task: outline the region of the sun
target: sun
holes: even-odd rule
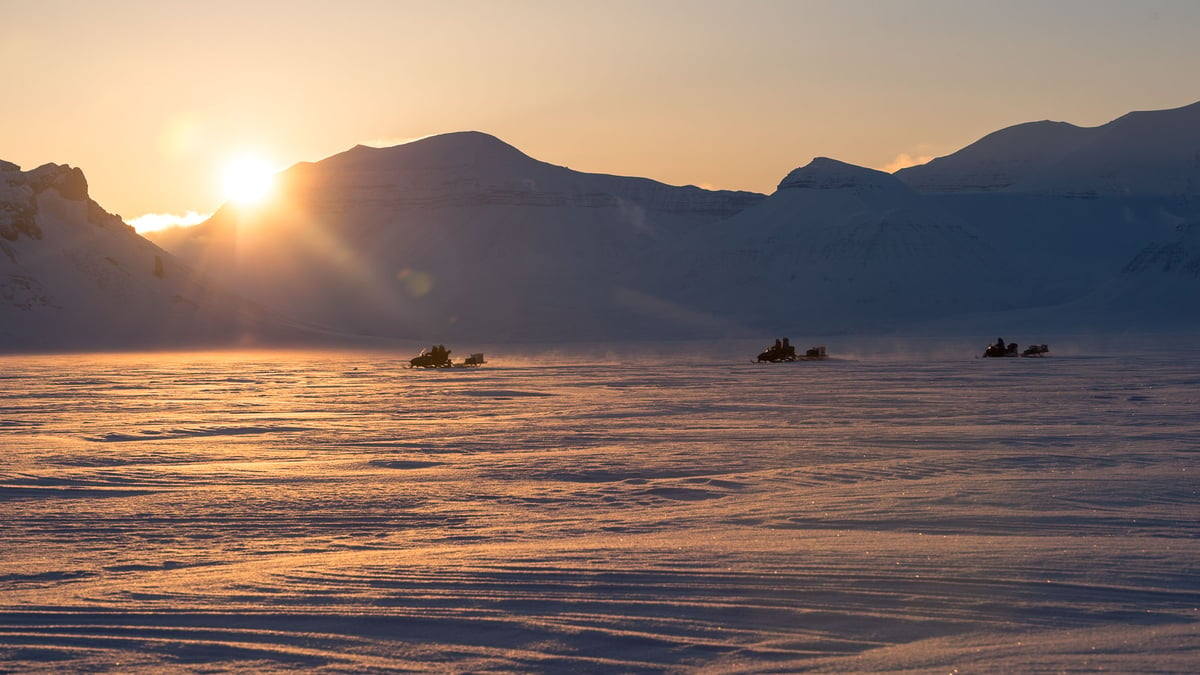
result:
[[[222,175],[223,194],[226,199],[242,206],[251,206],[263,203],[271,196],[275,185],[275,169],[261,157],[247,155],[236,158],[226,165]]]

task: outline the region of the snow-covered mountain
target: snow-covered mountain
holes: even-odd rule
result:
[[[383,148],[359,146],[316,163],[301,163],[288,170],[282,178],[294,195],[329,209],[365,203],[394,207],[437,206],[509,206],[615,208],[631,211],[711,217],[729,216],[762,197],[754,193],[704,190],[693,186],[673,187],[648,179],[579,172],[533,159],[503,141],[481,132],[459,132],[434,136],[398,146]]]
[[[1010,192],[1089,197],[1100,196],[1123,196],[1200,197],[1200,102],[1182,108],[1158,111],[1132,112],[1109,123],[1089,130],[1087,142],[1065,154],[1052,164],[1032,173],[1009,188]]]
[[[722,299],[718,310],[752,325],[777,325],[791,332],[878,329],[896,322],[975,310],[1007,308],[1026,301],[1025,292],[999,255],[973,232],[971,227],[888,174],[821,157],[785,176],[772,196],[728,220],[705,227],[691,256],[701,263],[692,269],[690,286],[698,290],[691,302],[705,303],[705,297]]]
[[[1120,272],[1083,299],[1081,304],[1094,312],[1105,312],[1123,316],[1136,325],[1174,329],[1200,327],[1200,220],[1181,224],[1175,228],[1175,236],[1165,240],[1153,242],[1136,254]]]
[[[649,179],[584,173],[536,160],[494,137],[475,132],[445,134],[390,148],[356,147],[321,161],[299,164],[280,174],[277,200],[256,210],[226,205],[204,225],[150,234],[159,250],[90,200],[81,171],[50,165],[24,173],[11,163],[0,166],[0,347],[51,347],[87,339],[98,345],[249,339],[267,341],[296,333],[291,325],[319,325],[334,333],[434,341],[587,340],[820,334],[851,331],[888,332],[906,324],[952,326],[958,316],[980,325],[1023,318],[1024,324],[1126,330],[1131,323],[1165,327],[1200,326],[1195,223],[1200,222],[1200,103],[1175,110],[1133,113],[1096,128],[1042,121],[1003,129],[952,155],[890,175],[821,157],[787,174],[771,196],[666,185]],[[257,304],[243,302],[200,279],[214,279]],[[267,307],[292,321],[287,325],[257,307]]]
[[[1048,340],[1055,335],[1103,338],[1104,342],[1137,349],[1138,341],[1153,333],[1193,334],[1200,329],[1200,221],[1177,225],[1166,238],[1149,243],[1125,262],[1115,274],[1105,275],[1083,292],[1049,306],[1027,306],[1008,311],[950,317],[906,327],[909,334],[930,334],[934,332],[963,335],[1002,331],[1006,335],[1024,335],[1026,340]]]
[[[1152,244],[1144,249],[1123,269],[1123,273],[1128,275],[1151,274],[1173,275],[1187,279],[1200,279],[1200,222],[1194,222],[1179,225],[1176,229],[1178,235],[1173,241]]]
[[[821,157],[787,175],[772,196],[669,186],[651,180],[582,173],[536,160],[493,137],[473,132],[442,135],[391,148],[357,147],[321,161],[296,165],[281,175],[281,196],[272,206],[254,211],[226,207],[202,226],[150,235],[158,242],[207,274],[229,280],[241,293],[299,319],[357,333],[436,339],[536,340],[689,337],[888,329],[905,321],[1078,302],[1110,283],[1142,248],[1170,238],[1176,225],[1200,217],[1200,201],[1187,196],[1190,169],[1171,137],[1189,144],[1199,127],[1195,107],[1157,113],[1137,113],[1092,130],[1063,123],[1031,123],[1000,131],[947,158],[890,175]],[[1129,176],[1105,183],[1088,171],[1102,165],[1092,155],[1107,152],[1135,169],[1106,171],[1101,177]],[[1156,175],[1155,184],[1179,186],[1170,196],[1148,189],[1140,172]]]
[[[1006,190],[1057,161],[1083,144],[1089,136],[1089,130],[1063,122],[1040,121],[1021,124],[997,131],[950,155],[934,159],[928,163],[899,170],[894,175],[916,190],[928,193],[991,192]]]
[[[896,176],[919,192],[936,193],[1000,191],[1011,194],[1029,194],[1092,198],[1100,196],[1137,196],[1200,197],[1200,102],[1170,110],[1133,112],[1098,127],[1085,128],[1062,122],[1043,121],[1016,125],[990,134],[956,153],[896,172]]]
[[[201,284],[191,269],[136,233],[117,216],[108,213],[88,196],[87,182],[81,169],[51,163],[26,172],[11,163],[0,161],[0,350],[112,349],[271,342],[295,337],[295,332],[251,304]]]
[[[670,186],[646,179],[583,173],[541,162],[486,134],[467,132],[438,136],[391,148],[357,147],[319,162],[296,165],[281,175],[282,194],[273,206],[254,212],[225,208],[201,226],[150,236],[200,269],[229,280],[254,299],[303,319],[367,334],[417,336],[440,340],[459,335],[497,339],[558,339],[641,335],[657,328],[670,334],[672,321],[664,319],[658,288],[672,285],[662,274],[666,257],[699,226],[732,215],[764,198],[757,194]]]
[[[1102,325],[1108,307],[1109,323],[1127,323],[1125,307],[1137,306],[1140,317],[1161,316],[1168,323],[1178,324],[1190,294],[1200,295],[1200,282],[1154,274],[1143,263],[1155,248],[1175,239],[1177,226],[1200,220],[1200,103],[1170,110],[1133,112],[1098,127],[1084,128],[1060,122],[1039,122],[1019,125],[998,131],[951,155],[896,172],[896,176],[969,224],[1034,288],[1039,304],[1062,304],[1064,317],[1086,304],[1087,323]]]

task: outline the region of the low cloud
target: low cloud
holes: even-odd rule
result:
[[[883,167],[883,172],[892,173],[901,169],[924,164],[935,158],[930,155],[913,156],[906,153],[902,153]]]
[[[190,211],[185,214],[147,214],[127,221],[139,234],[166,229],[172,227],[188,227],[204,222],[213,214],[201,214]]]

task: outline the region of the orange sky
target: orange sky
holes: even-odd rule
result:
[[[148,213],[210,213],[222,203],[221,168],[240,154],[259,154],[280,168],[339,152],[359,143],[382,145],[449,131],[478,130],[494,134],[538,159],[584,171],[643,176],[670,183],[769,192],[788,171],[820,155],[875,168],[894,168],[898,159],[945,155],[1003,126],[1045,118],[1095,126],[1131,110],[1172,108],[1199,100],[1200,51],[1193,44],[1200,25],[1200,2],[1187,1],[1061,0],[873,0],[687,1],[679,0],[410,2],[403,0],[162,2],[158,0],[0,0],[0,56],[6,65],[0,109],[0,158],[31,168],[48,161],[83,167],[97,202],[129,219]]]

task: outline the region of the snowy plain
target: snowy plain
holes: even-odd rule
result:
[[[549,352],[491,350],[483,368],[429,371],[405,369],[408,353],[342,352],[0,356],[0,670],[18,672],[122,671],[515,672],[1192,672],[1200,661],[1200,352],[1186,346],[1103,353],[1054,344],[1043,359],[979,359],[980,343],[929,353],[852,352],[829,340],[828,362],[751,364],[758,345],[686,345]]]

